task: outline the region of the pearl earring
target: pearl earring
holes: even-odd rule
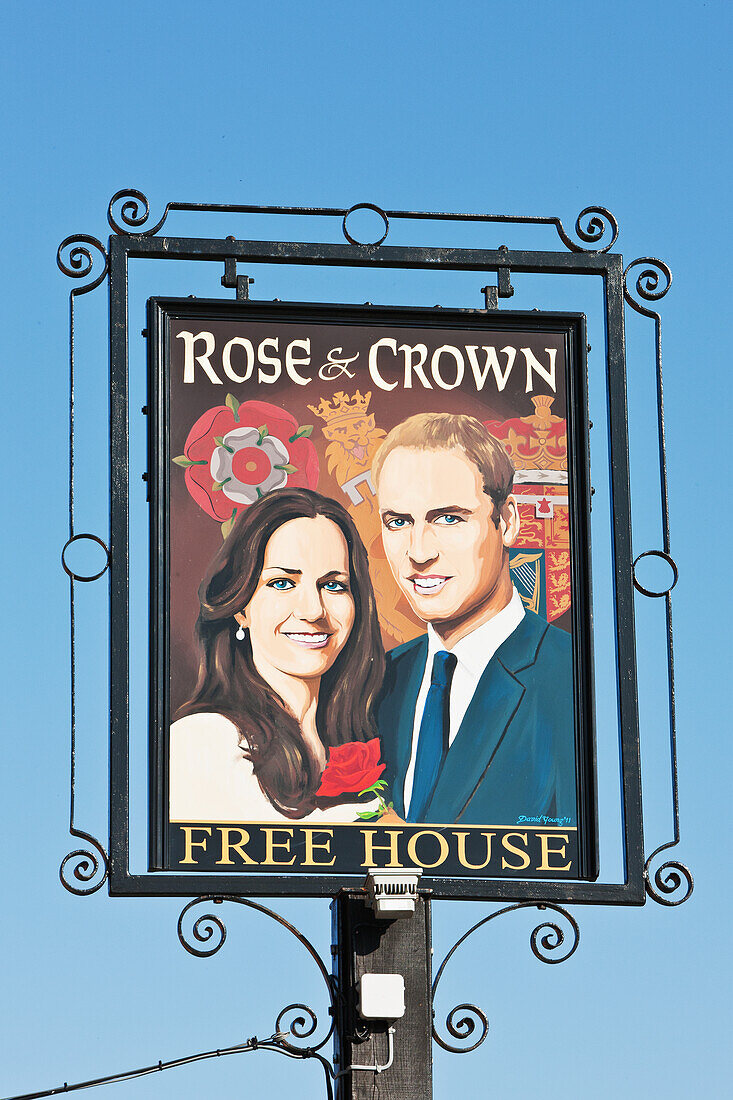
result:
[[[245,629],[241,624],[236,632],[235,636],[237,640],[241,642],[245,639]]]

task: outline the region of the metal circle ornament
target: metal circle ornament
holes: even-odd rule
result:
[[[102,577],[109,567],[111,558],[109,549],[102,539],[95,535],[88,533],[75,534],[67,540],[62,550],[61,557],[61,561],[63,569],[71,579],[81,582],[90,582]],[[71,545],[82,540],[88,540],[97,544],[103,549],[105,556],[105,562],[102,568],[98,572],[89,575],[79,574],[73,571],[67,563],[66,558],[66,553]]]
[[[343,220],[342,226],[345,237],[352,244],[356,246],[376,248],[382,244],[388,235],[389,229],[389,220],[386,213],[377,205],[369,203],[361,203],[353,206],[345,213]],[[351,235],[347,227],[347,220],[351,214],[360,210],[369,210],[377,214],[383,220],[384,226],[384,233],[378,240],[371,242],[367,242],[359,241]]]
[[[633,561],[632,568],[633,583],[635,588],[644,595],[651,598],[660,598],[669,594],[677,584],[679,575],[677,566],[674,560],[669,554],[664,551],[658,550],[650,550],[642,553]],[[636,567],[638,562],[642,559],[648,557],[655,557],[664,560],[670,567],[672,571],[672,578],[670,583],[664,588],[657,591],[648,589],[639,582],[636,575]]]

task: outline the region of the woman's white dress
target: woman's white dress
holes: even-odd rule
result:
[[[264,794],[254,774],[252,763],[244,757],[236,727],[229,719],[217,713],[196,713],[179,719],[170,728],[169,802],[171,821],[236,823],[245,822],[331,823],[336,824],[357,822],[357,811],[376,810],[377,800],[362,803],[338,805],[326,810],[316,809],[303,818],[291,819],[278,812]]]

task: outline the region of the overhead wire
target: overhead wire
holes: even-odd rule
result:
[[[301,1050],[285,1044],[288,1033],[276,1032],[266,1039],[260,1040],[255,1036],[243,1043],[165,1061],[159,1061],[152,1065],[71,1084],[67,1083],[47,1090],[37,1091],[2,1098],[2,1100],[36,1100],[90,1088],[131,1080],[169,1069],[208,1059],[258,1050],[269,1050],[299,1060],[315,1057],[321,1064],[324,1070],[328,1100],[333,1100],[333,1096],[330,1077],[333,1071],[329,1062],[315,1051],[307,1048]]]

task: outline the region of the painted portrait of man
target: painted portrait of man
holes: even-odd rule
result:
[[[588,593],[583,419],[575,411],[582,394],[582,341],[543,320],[538,329],[506,319],[355,313],[347,325],[321,306],[309,320],[274,303],[253,311],[184,302],[168,314],[167,356],[153,374],[172,426],[154,492],[170,513],[168,564],[157,603],[168,615],[165,690],[156,695],[160,788],[167,828],[153,855],[163,867],[228,866],[249,875],[286,865],[305,878],[314,872],[309,829],[326,828],[322,865],[348,875],[376,864],[417,865],[446,878],[583,877],[591,867],[592,732],[586,720],[591,667],[586,646]],[[288,835],[292,850],[272,851],[273,836]],[[288,357],[295,347],[301,351],[296,379]],[[212,838],[191,850],[192,836]]]
[[[577,816],[572,644],[570,635],[525,607],[512,581],[509,552],[520,531],[519,507],[512,493],[515,470],[505,450],[479,419],[457,413],[420,413],[405,420],[390,431],[375,457],[372,473],[378,496],[384,550],[396,581],[427,632],[389,652],[378,720],[396,814],[410,822],[510,825],[540,816],[575,823]]]

